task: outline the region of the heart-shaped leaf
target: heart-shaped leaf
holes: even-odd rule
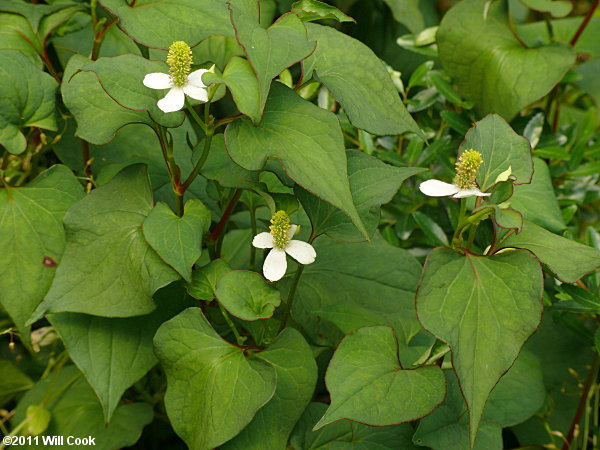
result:
[[[270,156],[279,159],[288,175],[304,188],[345,212],[361,232],[367,235],[353,201],[348,180],[346,155],[343,144],[343,138],[337,118],[332,114],[302,99],[290,89],[279,83],[275,83],[272,87],[262,120],[259,127],[254,126],[250,120],[245,118],[235,121],[226,128],[225,141],[232,160],[247,170],[261,170]]]
[[[205,232],[209,229],[211,222],[210,212],[199,199],[190,199],[185,203],[183,216],[179,217],[164,203],[158,202],[143,222],[143,232],[146,240],[164,261],[176,270],[186,281],[191,281],[192,267],[202,254],[202,239]]]
[[[236,39],[243,48],[250,64],[256,75],[259,89],[258,120],[253,118],[255,124],[259,122],[267,100],[272,79],[288,67],[302,60],[314,51],[316,43],[307,39],[306,30],[301,20],[294,14],[285,14],[266,30],[259,23],[259,3],[255,0],[228,0],[228,4],[231,14],[231,20],[235,30]],[[285,45],[280,44],[285,41]]]
[[[509,25],[506,0],[491,1],[487,0],[463,0],[446,13],[437,32],[437,40],[440,60],[444,68],[458,85],[461,94],[467,99],[475,103],[477,111],[481,114],[495,112],[510,121],[518,112],[545,95],[562,79],[564,75],[575,62],[575,53],[571,47],[560,43],[538,46],[534,48],[525,48],[513,34]]]
[[[67,235],[66,250],[51,288],[35,314],[34,320],[46,312],[76,312],[108,317],[127,317],[148,314],[157,307],[151,297],[156,290],[179,278],[177,273],[166,264],[145,241],[141,226],[152,208],[152,193],[145,165],[137,164],[125,168],[108,183],[96,189],[70,208],[64,219]]]
[[[232,270],[230,266],[224,260],[219,258],[212,261],[208,264],[202,267],[194,269],[192,273],[192,282],[187,286],[187,290],[190,295],[195,298],[210,301],[215,297],[216,286],[221,277],[228,273]]]
[[[445,394],[444,375],[438,366],[427,366],[414,369],[403,369],[398,356],[398,343],[392,328],[383,326],[361,328],[348,334],[339,345],[328,367],[325,381],[331,396],[331,404],[326,413],[315,426],[316,430],[332,422],[342,419],[348,419],[369,425],[380,426],[390,425],[415,420],[428,414],[443,401]]]
[[[66,211],[78,200],[84,196],[81,184],[67,167],[56,165],[44,172],[25,187],[14,188],[7,186],[0,190],[0,253],[3,262],[0,266],[0,303],[13,320],[25,340],[29,343],[29,333],[25,324],[50,287],[65,248],[65,231],[62,221]]]
[[[261,359],[254,356],[246,356],[244,350],[222,340],[198,308],[189,308],[161,326],[154,339],[156,354],[166,372],[168,385],[165,397],[166,409],[174,429],[192,450],[207,449],[219,446],[238,434],[273,396],[276,388],[276,369]]]
[[[166,49],[175,41],[181,40],[186,42],[192,47],[209,36],[217,35],[234,37],[234,32],[230,22],[227,6],[224,1],[216,2],[212,0],[162,0],[158,2],[139,0],[135,1],[127,0],[101,0],[100,3],[109,11],[119,18],[119,26],[136,41],[146,46]]]
[[[243,320],[249,321],[269,318],[273,315],[275,308],[279,306],[281,302],[281,296],[279,291],[269,286],[261,275],[255,272],[245,271],[232,271],[225,274],[218,280],[215,293],[220,303],[233,315]]]
[[[0,49],[0,92],[0,145],[4,146],[10,153],[19,154],[25,151],[27,142],[24,135],[20,130],[25,127],[36,127],[56,131],[55,108],[55,95],[58,85],[55,79],[48,74],[40,70],[37,65],[19,51],[10,49]]]
[[[426,261],[416,299],[417,314],[423,326],[440,339],[448,343],[452,352],[453,367],[458,376],[463,394],[469,408],[470,444],[474,444],[485,404],[491,391],[501,377],[511,366],[518,355],[523,344],[536,329],[541,319],[542,307],[541,299],[543,291],[541,267],[536,258],[528,251],[516,251],[485,257],[467,253],[463,255],[446,248],[437,248],[432,251]]]
[[[306,73],[316,72],[318,78],[330,91],[343,107],[353,125],[374,134],[383,135],[397,135],[409,131],[422,135],[421,130],[404,106],[386,68],[373,51],[364,44],[330,27],[310,23],[306,24],[309,39],[317,40],[317,50],[302,64]]]

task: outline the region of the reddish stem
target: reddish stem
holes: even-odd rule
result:
[[[600,0],[594,0],[584,19],[577,30],[570,42],[570,45],[574,46],[575,45],[587,26],[593,16],[595,10],[598,5]]]
[[[210,238],[213,242],[217,240],[224,229],[242,193],[242,189],[237,189],[235,193],[228,204],[219,222],[211,234]]]

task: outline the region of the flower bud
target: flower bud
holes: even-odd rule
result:
[[[189,46],[184,41],[176,41],[171,44],[167,57],[167,62],[169,66],[169,72],[172,78],[173,83],[176,86],[181,87],[185,85],[193,63],[192,52]]]
[[[291,226],[290,223],[290,219],[288,215],[285,211],[281,210],[274,214],[271,220],[271,224],[269,228],[271,236],[273,236],[274,246],[280,249],[284,249],[290,240],[288,236],[288,232]]]
[[[460,188],[466,190],[476,188],[476,177],[483,160],[480,152],[470,149],[470,150],[463,151],[455,165],[456,171],[456,175],[454,179],[454,184]]]

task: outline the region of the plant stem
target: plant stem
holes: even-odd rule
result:
[[[257,232],[256,219],[256,210],[253,204],[249,209],[251,224],[252,233],[252,237],[256,236]],[[255,268],[256,247],[250,242],[250,257],[249,266],[250,270],[254,270]]]
[[[476,234],[477,226],[478,228],[478,223],[470,227],[467,244],[467,249],[470,250],[472,249],[473,241],[474,243],[474,238]]]
[[[223,231],[230,217],[232,212],[236,205],[242,193],[242,190],[238,188],[234,193],[229,202],[220,220],[212,232],[210,236],[211,241],[217,241],[217,240]]]
[[[590,372],[588,378],[581,394],[580,400],[564,444],[561,450],[569,450],[575,434],[575,432],[578,426],[585,408],[587,401],[588,394],[593,383],[595,384],[600,366],[600,359],[598,353],[595,353]]]
[[[570,45],[574,46],[577,42],[587,26],[594,14],[594,12],[598,5],[600,0],[594,0],[591,6],[583,20],[570,42]]]
[[[278,334],[281,333],[286,326],[288,319],[290,315],[293,302],[299,281],[304,269],[304,265],[299,264],[294,278],[293,283],[287,298],[286,307],[278,332]]]
[[[194,120],[202,129],[205,133],[207,132],[207,128],[205,123],[196,112],[192,106],[186,101],[186,107],[188,111]]]
[[[214,133],[214,126],[209,126],[206,131],[206,133],[203,150],[201,155],[194,167],[192,171],[184,182],[181,187],[185,191],[189,187],[199,173],[207,159],[210,151],[211,143]]]
[[[235,325],[229,316],[229,314],[219,302],[217,301],[218,306],[226,322],[232,331],[236,339],[238,345],[243,345],[246,339],[245,337],[241,336]]]

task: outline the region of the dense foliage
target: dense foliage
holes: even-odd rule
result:
[[[600,19],[597,0],[340,0],[324,3],[314,0],[0,0],[0,321],[0,448],[82,448],[92,441],[96,448],[268,450],[357,449],[443,450],[537,448],[600,449],[599,407],[600,297]]]

